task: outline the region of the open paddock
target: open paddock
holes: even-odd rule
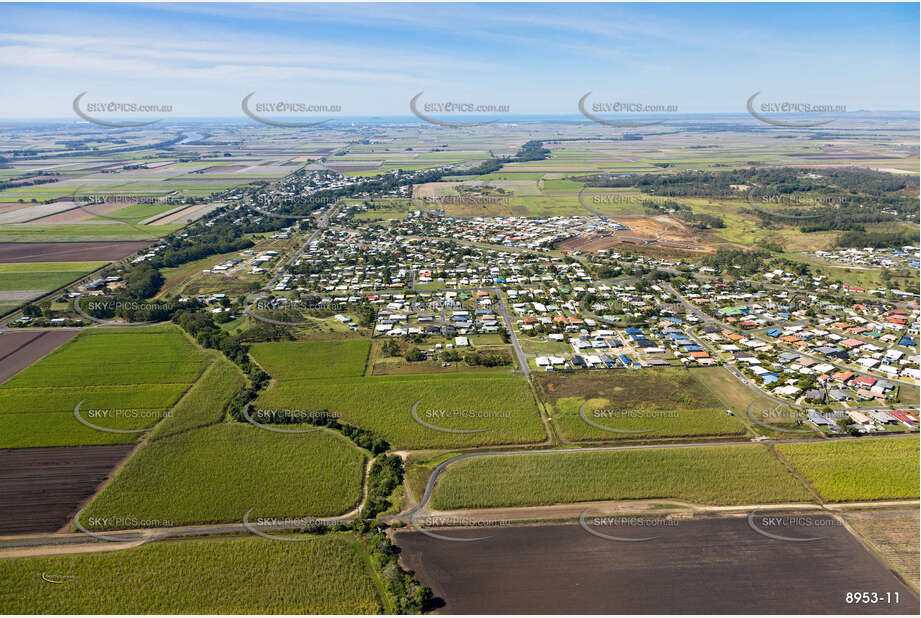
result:
[[[610,541],[590,534],[578,525],[511,526],[437,531],[446,537],[490,537],[479,542],[448,542],[413,531],[398,531],[394,538],[402,550],[401,559],[444,602],[438,613],[454,614],[918,614],[918,598],[841,526],[822,527],[822,540],[807,543],[785,542],[763,536],[751,530],[745,517],[681,520],[673,527],[631,531],[632,536],[658,536],[647,542]],[[855,591],[898,592],[900,600],[873,604],[847,604],[846,593]],[[790,528],[785,533],[792,537],[816,536],[814,528]],[[615,534],[598,527],[601,533]]]
[[[88,261],[113,261],[122,259],[150,245],[150,241],[128,241],[124,242],[61,242],[39,243],[0,242],[0,263]]]
[[[78,329],[55,329],[53,330],[7,330],[0,333],[0,378],[1,384],[11,377],[39,360],[56,349],[61,345],[78,334]]]
[[[75,513],[81,503],[90,497],[111,472],[132,450],[132,445],[93,446],[54,448],[0,449],[0,493],[4,497],[0,502],[0,534],[36,532],[54,532],[62,528]]]

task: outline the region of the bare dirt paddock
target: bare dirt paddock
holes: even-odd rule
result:
[[[151,241],[117,241],[115,242],[89,242],[29,243],[0,243],[0,263],[53,262],[86,261],[112,261],[121,259],[151,244]]]
[[[0,333],[0,383],[4,382],[14,375],[52,352],[65,342],[78,334],[78,329],[62,329],[49,330],[5,330]]]
[[[395,542],[402,550],[401,561],[445,603],[437,612],[453,614],[536,613],[586,614],[727,613],[758,614],[919,613],[918,598],[842,526],[815,528],[786,527],[782,535],[803,538],[822,536],[820,540],[809,542],[780,541],[760,535],[749,527],[747,517],[682,520],[669,528],[594,528],[606,534],[624,537],[657,537],[645,542],[614,541],[591,535],[577,524],[487,527],[465,530],[442,528],[436,534],[455,537],[489,537],[476,542],[450,542],[412,531],[396,532]],[[875,604],[848,604],[847,592],[877,592],[884,600]],[[899,603],[885,601],[885,592],[899,593]]]
[[[65,525],[85,500],[90,497],[111,472],[133,449],[134,444],[96,446],[8,449],[0,449],[0,534],[36,532],[55,532]]]

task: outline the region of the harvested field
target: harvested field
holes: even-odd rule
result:
[[[40,331],[27,330],[13,331],[8,330],[0,333],[0,383],[4,382],[11,377],[42,358],[56,349],[65,342],[78,334],[79,330],[75,329],[56,329]]]
[[[822,528],[825,538],[813,543],[781,542],[755,533],[744,518],[682,520],[672,528],[659,528],[647,535],[660,537],[646,542],[617,542],[593,536],[577,525],[519,526],[438,531],[445,536],[491,537],[479,542],[447,542],[415,532],[396,532],[395,540],[402,550],[401,561],[445,603],[438,613],[451,614],[603,614],[652,614],[661,613],[710,614],[787,614],[918,613],[918,598],[841,526]],[[899,592],[900,603],[846,604],[847,591]],[[790,536],[809,536],[809,529],[790,530]]]
[[[141,225],[148,225],[155,224],[160,225],[169,223],[187,216],[199,208],[198,206],[179,207],[140,222]]]
[[[328,169],[342,173],[372,171],[378,170],[383,162],[381,161],[376,161],[374,165],[361,164],[351,165],[345,164],[327,165]]]
[[[201,169],[196,171],[196,173],[206,174],[213,173],[234,173],[246,169],[251,166],[243,165],[216,165]]]
[[[83,203],[82,206],[33,220],[31,223],[36,224],[60,224],[84,222],[92,220],[99,216],[103,216],[120,209],[131,204],[121,202],[109,202],[96,204]]]
[[[4,212],[0,217],[0,224],[7,224],[33,222],[53,214],[77,208],[77,203],[69,201],[63,201],[46,204],[29,205],[19,209]]]
[[[0,243],[0,263],[88,261],[112,261],[121,259],[150,245],[151,241],[126,241],[122,242],[81,242],[67,243],[63,242],[45,243]]]
[[[151,225],[158,225],[178,224],[183,225],[202,217],[210,213],[223,205],[221,202],[200,206],[190,206],[190,207],[150,222]]]
[[[133,445],[106,445],[100,446],[49,448],[0,449],[0,491],[4,499],[0,502],[0,534],[35,532],[54,532],[63,527],[79,508],[80,504],[91,496],[119,462],[131,452]]]
[[[919,587],[919,514],[917,509],[905,511],[872,510],[847,513],[846,519],[856,532],[888,561],[891,567],[900,573],[917,591]]]

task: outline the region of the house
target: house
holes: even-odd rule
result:
[[[853,410],[846,410],[845,412],[851,419],[855,424],[862,425],[868,425],[872,424],[872,420],[867,416],[860,412]]]
[[[881,424],[898,424],[898,419],[887,412],[883,411],[871,411],[867,413],[870,418],[877,422]]]
[[[811,389],[806,392],[804,396],[806,400],[818,402],[824,402],[825,397],[824,391],[817,389]]]
[[[773,392],[778,394],[784,396],[792,397],[797,395],[801,391],[797,386],[791,385],[787,385],[776,388]]]
[[[896,411],[894,410],[889,413],[901,422],[901,423],[910,428],[914,428],[918,426],[918,419],[910,414],[904,411]]]
[[[826,418],[814,411],[808,411],[807,414],[807,418],[816,425],[820,427],[826,426],[830,426],[832,424]]]

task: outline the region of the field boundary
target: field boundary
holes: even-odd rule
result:
[[[564,453],[585,453],[611,451],[664,449],[673,448],[701,448],[699,444],[671,444],[667,445],[634,445],[582,448],[571,448],[536,450],[519,450],[503,452],[486,451],[466,453],[449,458],[436,466],[429,477],[423,496],[416,506],[399,515],[411,518],[425,509],[433,494],[439,477],[445,470],[453,464],[467,459],[483,457],[507,455],[546,455]],[[750,441],[736,442],[726,442],[709,445],[716,448],[730,446],[748,446],[760,444],[770,447],[775,444],[798,443],[828,443],[817,439],[791,439],[787,440],[764,440],[757,442]],[[880,436],[879,439],[894,439],[915,437],[910,435],[896,435]],[[860,438],[842,437],[835,440],[856,440]],[[823,500],[819,504],[826,504]]]

